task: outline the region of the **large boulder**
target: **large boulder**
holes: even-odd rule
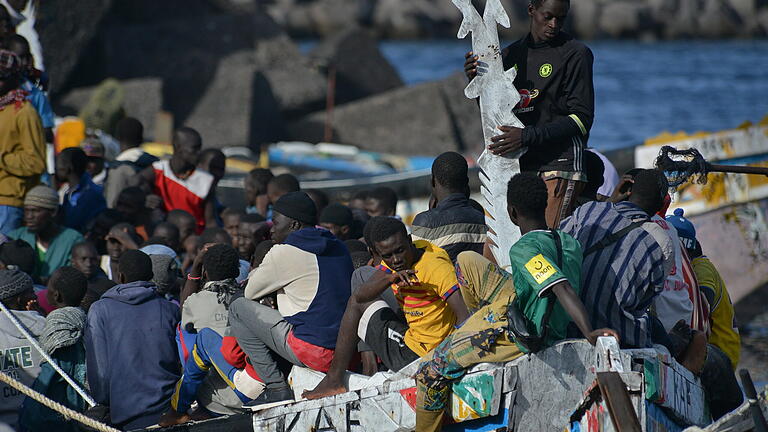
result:
[[[161,79],[155,78],[140,78],[121,81],[122,91],[122,104],[123,111],[126,116],[134,117],[141,121],[145,129],[145,134],[149,137],[154,137],[154,126],[157,113],[163,109],[162,89],[163,83]],[[57,114],[64,115],[75,115],[81,112],[91,99],[97,86],[75,88],[54,100]]]
[[[293,118],[313,111],[322,107],[326,94],[326,80],[308,58],[301,54],[298,47],[274,20],[265,14],[256,14],[254,20],[254,26],[258,29],[255,35],[254,60],[256,67],[260,70],[271,89],[281,113],[288,118]]]
[[[433,82],[411,87],[400,88],[338,107],[332,113],[333,142],[356,145],[363,149],[397,154],[416,155],[433,155],[450,150],[460,150],[460,143],[457,138],[450,113],[443,99],[440,83]],[[323,127],[326,117],[325,112],[318,112],[291,124],[288,133],[289,138],[311,142],[320,142],[323,137]]]
[[[215,74],[221,60],[231,53],[241,51],[251,51],[253,46],[250,16],[222,15],[196,16],[156,23],[111,26],[105,33],[104,44],[106,75],[120,79],[143,77],[157,77],[164,80],[163,94],[166,108],[174,114],[177,122],[184,122],[202,97]]]
[[[373,38],[368,31],[354,27],[327,38],[310,52],[310,57],[330,71],[332,67],[335,71],[335,103],[341,104],[393,89],[402,86],[403,82],[395,69],[382,54],[378,47],[377,40]]]
[[[71,74],[96,35],[102,20],[108,12],[112,4],[112,0],[57,0],[38,2],[39,9],[35,27],[38,33],[43,51],[44,61],[50,80],[50,92],[54,94],[63,89],[69,80]]]
[[[137,24],[114,25],[107,30],[103,42],[105,75],[125,79],[141,77],[155,77],[162,79],[164,108],[172,113],[177,126],[183,124],[197,125],[209,144],[218,146],[255,144],[280,138],[281,119],[296,117],[320,109],[325,98],[325,80],[321,74],[310,67],[310,63],[277,24],[265,13],[191,15],[175,20]],[[272,128],[258,126],[272,123]]]
[[[464,90],[468,82],[463,72],[457,72],[439,82],[441,94],[449,112],[455,135],[458,142],[459,150],[477,158],[483,152],[483,133],[479,105],[475,100],[468,99],[464,94]]]
[[[253,89],[259,86],[251,52],[246,51],[233,53],[222,58],[211,81],[190,114],[184,122],[185,125],[195,128],[202,135],[205,146],[218,148],[248,145],[251,141],[251,132],[254,128],[255,119],[253,105],[265,103],[262,96],[257,98]],[[276,109],[270,110],[271,119],[261,118],[265,120],[272,120],[277,129],[280,125],[280,117]],[[274,107],[274,100],[267,102]],[[268,113],[262,112],[263,117]]]
[[[330,35],[336,32],[340,29],[355,25],[360,17],[360,10],[366,2],[372,0],[359,0],[355,1],[343,0],[315,0],[310,2],[299,0],[279,0],[266,7],[267,12],[282,26],[294,36],[307,37],[314,37]]]
[[[619,38],[636,37],[646,33],[655,33],[654,23],[650,6],[643,3],[624,1],[613,1],[604,4],[598,21],[598,26],[600,33],[611,38]]]
[[[737,11],[726,0],[706,0],[705,6],[698,16],[699,37],[712,38],[732,37],[742,35],[745,28],[743,20]]]
[[[572,3],[569,13],[569,18],[571,30],[581,38],[592,38],[596,37],[598,33],[597,22],[599,15],[599,5],[597,0],[582,0]]]

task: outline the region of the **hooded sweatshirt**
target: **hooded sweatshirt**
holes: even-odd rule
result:
[[[40,372],[40,366],[42,359],[41,355],[12,323],[10,319],[0,312],[0,366],[3,372],[12,376],[30,388]],[[1,391],[0,396],[0,431],[16,430],[19,410],[25,396],[11,387],[3,383],[0,387]],[[33,337],[38,337],[42,334],[45,324],[45,318],[36,312],[24,311],[11,311],[14,315],[29,332]]]
[[[154,283],[139,281],[112,287],[89,308],[85,332],[88,383],[93,396],[97,403],[109,406],[112,423],[126,429],[142,428],[156,423],[163,411],[167,409],[174,387],[180,376],[179,365],[174,331],[180,317],[179,308],[156,293]]]
[[[284,243],[274,246],[265,257],[261,265],[251,273],[245,291],[245,296],[254,300],[277,291],[278,309],[288,323],[292,324],[294,337],[314,345],[334,350],[340,325],[350,294],[353,266],[349,252],[344,243],[335,238],[329,231],[315,228],[304,228],[289,235]]]

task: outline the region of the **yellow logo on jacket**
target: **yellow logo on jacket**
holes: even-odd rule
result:
[[[554,275],[556,271],[546,258],[544,258],[542,254],[538,254],[525,264],[526,269],[538,284],[540,284],[547,280],[550,276]]]
[[[541,66],[539,70],[539,75],[544,78],[549,77],[553,70],[552,64],[546,63],[542,65]]]

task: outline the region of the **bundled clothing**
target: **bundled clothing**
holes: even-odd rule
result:
[[[40,339],[40,344],[62,370],[84,389],[86,381],[86,357],[85,348],[82,340],[86,318],[85,312],[77,307],[63,307],[52,312],[47,316],[45,326]],[[63,416],[28,397],[24,401],[19,417],[21,429],[30,431],[51,430],[73,432],[79,432],[78,423]],[[31,388],[37,391],[73,410],[81,412],[85,409],[85,402],[82,398],[48,362],[41,364],[41,371]]]
[[[101,299],[92,304],[89,310],[85,334],[88,380],[92,395],[98,404],[109,406],[112,424],[128,429],[147,427],[156,423],[167,406],[179,377],[179,366],[177,351],[174,341],[174,330],[179,320],[179,308],[156,293],[154,284],[147,282],[132,282],[114,287],[102,295]]]
[[[286,238],[285,243],[274,246],[265,257],[261,265],[250,274],[245,291],[245,298],[238,298],[230,305],[229,316],[233,334],[268,388],[277,388],[285,385],[285,380],[272,356],[272,352],[296,365],[305,366],[325,372],[330,366],[341,320],[350,294],[350,283],[353,270],[351,258],[345,245],[326,230],[314,228],[305,228],[292,233]],[[252,301],[277,292],[277,311]]]
[[[414,240],[425,240],[446,251],[453,262],[461,251],[474,251],[478,253],[482,253],[487,230],[483,213],[472,207],[466,195],[461,193],[453,193],[438,202],[436,207],[416,215],[413,221],[411,234]]]

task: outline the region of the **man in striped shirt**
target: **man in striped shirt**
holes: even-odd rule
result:
[[[580,295],[589,313],[593,328],[607,327],[617,329],[623,346],[641,348],[651,346],[652,319],[649,315],[649,307],[663,289],[668,267],[661,247],[648,231],[639,228],[661,208],[668,185],[665,177],[658,170],[643,170],[636,175],[629,200],[617,203],[607,202],[592,202],[577,208],[573,215],[562,222],[561,229],[579,240],[584,251]]]
[[[468,195],[469,188],[468,179],[468,166],[464,157],[455,152],[445,152],[436,158],[432,166],[432,194],[435,204],[430,206],[429,210],[418,214],[414,219],[412,226],[412,236],[414,240],[425,240],[445,250],[454,263],[458,254],[463,251],[474,251],[482,254],[487,229],[482,212],[471,205]]]

